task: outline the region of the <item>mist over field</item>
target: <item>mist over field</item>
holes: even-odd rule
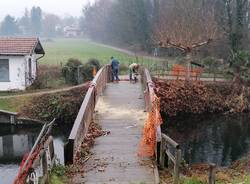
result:
[[[23,1],[17,0],[9,0],[7,1],[1,1],[0,12],[0,20],[3,20],[6,15],[9,14],[17,18],[23,16],[24,12],[25,12],[25,8],[31,9],[34,6],[38,6],[46,12],[48,13],[52,13],[61,16],[77,16],[77,17],[81,16],[83,6],[90,2],[95,2],[92,0],[75,0],[71,1],[63,0],[60,1],[60,5],[58,5],[58,1],[52,0],[54,1],[48,0],[21,0]]]

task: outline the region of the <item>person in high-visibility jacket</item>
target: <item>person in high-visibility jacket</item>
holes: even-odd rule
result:
[[[139,64],[135,63],[131,63],[133,64],[129,65],[129,78],[130,82],[135,81],[136,83],[136,75],[140,74],[139,73]]]

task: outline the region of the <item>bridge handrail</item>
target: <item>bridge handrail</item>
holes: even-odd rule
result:
[[[105,65],[107,66],[102,67],[97,73],[95,77],[92,81],[88,90],[86,94],[83,102],[76,118],[68,140],[68,142],[65,146],[64,151],[65,163],[67,164],[73,164],[76,157],[76,153],[78,152],[81,145],[87,133],[89,125],[92,122],[95,106],[99,96],[101,95],[106,85],[110,80],[110,74],[111,74],[109,65]]]
[[[55,159],[54,149],[53,144],[53,138],[50,136],[53,125],[55,121],[55,119],[51,122],[46,122],[43,127],[36,140],[31,150],[27,156],[25,155],[21,164],[20,167],[18,174],[15,179],[14,184],[26,183],[28,181],[34,180],[38,181],[38,176],[35,170],[39,168],[44,171],[43,172],[41,177],[40,178],[45,181],[44,182],[44,183],[48,182],[48,171],[52,169]],[[42,164],[38,164],[42,162]]]
[[[173,161],[174,165],[174,173],[173,171],[174,179],[174,184],[177,184],[179,181],[179,169],[181,158],[181,150],[179,144],[169,137],[161,132],[161,128],[157,126],[157,135],[156,133],[158,144],[160,143],[160,149],[155,148],[155,155],[160,157],[156,159],[158,159],[160,163],[161,167],[163,167],[164,169],[165,163],[165,157],[167,154],[169,161]],[[155,87],[153,82],[149,71],[147,68],[143,68],[142,71],[142,81],[145,88],[144,94],[145,94],[146,109],[148,112],[151,111],[153,98],[156,94],[155,93],[154,87]],[[175,151],[175,152],[174,156],[167,145],[169,145],[173,147]]]

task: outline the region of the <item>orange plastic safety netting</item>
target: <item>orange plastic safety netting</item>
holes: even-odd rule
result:
[[[188,71],[188,69],[187,68],[183,66],[178,64],[174,64],[172,68],[172,75],[177,76],[186,76],[186,75]],[[203,68],[199,67],[197,68],[191,68],[190,75],[192,77],[200,77],[203,71]]]
[[[138,155],[142,157],[145,157],[154,156],[155,152],[155,148],[157,141],[157,127],[159,127],[162,123],[163,122],[160,114],[160,98],[158,98],[155,94],[152,98],[152,107],[151,109],[148,113],[146,122],[144,127],[142,140],[141,141],[139,147]]]

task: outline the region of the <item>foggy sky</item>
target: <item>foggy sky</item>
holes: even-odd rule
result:
[[[26,8],[31,9],[32,6],[39,6],[43,9],[42,10],[49,13],[53,13],[61,16],[70,15],[76,16],[80,16],[81,14],[82,7],[88,3],[88,2],[92,2],[95,0],[0,0],[0,20],[1,20],[8,14],[9,14],[16,17],[21,17],[24,13],[24,9]]]

